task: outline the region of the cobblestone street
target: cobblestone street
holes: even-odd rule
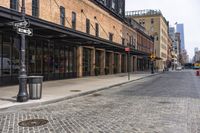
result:
[[[150,77],[139,80],[123,85],[115,87],[88,95],[51,104],[34,107],[12,108],[5,109],[0,111],[0,133],[55,133],[130,133],[200,133],[200,78],[195,76],[194,71],[189,71],[174,72],[168,72],[152,77]],[[24,120],[28,120],[29,119],[45,119],[50,122],[42,126],[34,127],[22,127],[18,126],[18,123]]]

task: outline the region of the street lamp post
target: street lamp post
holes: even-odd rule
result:
[[[127,53],[127,66],[128,76],[128,80],[130,80],[130,47],[126,47],[128,48],[125,48],[125,50]]]
[[[128,56],[128,64],[127,62],[128,66],[128,80],[130,80],[130,49],[129,47]]]
[[[25,35],[23,34],[21,34],[21,41],[20,56],[20,65],[19,80],[19,91],[17,97],[17,102],[24,102],[28,101],[27,85],[27,76],[26,72],[25,57]],[[25,21],[25,0],[22,0],[22,5],[21,9],[22,21]]]

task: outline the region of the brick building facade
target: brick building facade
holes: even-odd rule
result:
[[[124,50],[126,46],[131,48],[131,71],[136,70],[136,64],[135,55],[149,56],[146,51],[138,50],[136,49],[137,33],[134,28],[131,27],[125,18],[125,0],[117,0],[119,1],[111,0],[110,2],[102,0],[70,0],[66,1],[62,0],[26,0],[26,19],[28,19],[30,23],[30,28],[33,28],[33,37],[26,37],[26,67],[28,75],[43,75],[45,80],[73,78],[85,76],[111,74],[116,73],[127,72],[127,54]],[[12,22],[18,21],[21,19],[20,6],[21,1],[15,0],[3,0],[0,4],[0,19],[2,20],[0,23],[0,53],[1,57],[0,78],[0,85],[4,85],[10,83],[10,80],[17,84],[18,71],[20,59],[19,60],[20,37],[13,28]],[[5,65],[4,59],[8,60],[8,66]]]

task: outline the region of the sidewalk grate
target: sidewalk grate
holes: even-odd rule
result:
[[[18,125],[22,127],[32,127],[41,126],[46,124],[50,121],[43,119],[29,119],[31,120],[27,120],[19,122]]]
[[[97,93],[96,93],[91,96],[98,97],[96,96],[101,96],[101,94]]]
[[[70,92],[81,92],[81,90],[70,90]]]
[[[164,104],[171,104],[171,102],[165,101],[161,101],[157,103]]]

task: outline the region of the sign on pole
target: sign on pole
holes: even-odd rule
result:
[[[126,49],[125,47],[125,51],[128,52],[130,51],[130,48],[127,47]]]
[[[22,28],[18,27],[17,29],[17,33],[20,34],[28,35],[29,36],[33,36],[33,30],[30,28]]]
[[[26,20],[22,21],[24,20],[20,21],[13,22],[13,24],[14,28],[23,27],[23,28],[28,27],[29,27],[30,23],[28,19]]]

